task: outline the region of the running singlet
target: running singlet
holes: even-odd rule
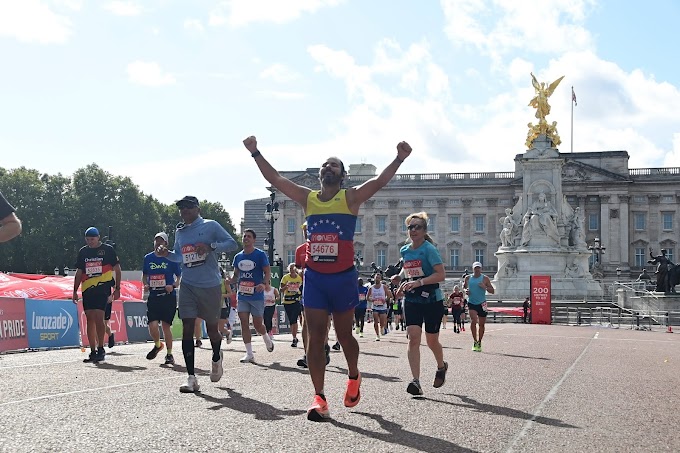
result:
[[[299,273],[296,277],[292,277],[291,274],[285,274],[281,280],[281,287],[284,288],[283,293],[283,303],[286,304],[294,303],[299,301],[301,295],[302,277]]]
[[[265,306],[274,306],[276,303],[275,296],[274,287],[270,287],[270,291],[263,291],[264,295]]]
[[[369,289],[364,286],[360,286],[358,287],[359,299],[359,304],[356,308],[362,309],[366,309],[367,307],[367,294],[368,290]]]
[[[471,274],[468,280],[468,287],[470,291],[469,296],[468,303],[471,305],[480,305],[486,302],[486,290],[478,285],[483,282],[484,274],[480,274],[479,278],[472,275]]]
[[[356,226],[356,215],[352,214],[347,204],[345,189],[341,189],[332,199],[326,202],[320,201],[318,197],[321,191],[310,191],[305,211],[307,215],[309,246],[305,262],[306,266],[320,273],[335,273],[347,270],[354,266],[354,253],[353,238]]]
[[[383,284],[378,288],[374,286],[370,287],[371,296],[371,300],[373,305],[373,309],[382,310],[387,309],[386,298],[386,293],[385,288]]]

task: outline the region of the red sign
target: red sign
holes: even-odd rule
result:
[[[531,299],[531,314],[532,324],[551,324],[551,277],[543,275],[532,275],[530,279]]]
[[[110,323],[111,330],[115,335],[115,342],[128,342],[123,306],[123,302],[119,300],[113,301]],[[78,303],[78,313],[82,345],[85,347],[89,346],[89,341],[87,335],[87,320],[83,310],[82,299]],[[107,342],[108,338],[105,337],[104,341]]]
[[[0,351],[17,350],[28,349],[28,344],[27,327],[26,322],[25,303],[24,299],[18,298],[10,298],[0,297]]]

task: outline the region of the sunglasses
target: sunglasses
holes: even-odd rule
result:
[[[185,209],[192,209],[197,207],[196,205],[192,204],[181,204],[177,206],[180,210]]]
[[[407,228],[409,231],[414,230],[418,231],[424,228],[424,226],[419,224],[411,224],[413,225],[408,225]]]

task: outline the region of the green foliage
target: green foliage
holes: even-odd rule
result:
[[[143,256],[152,249],[154,235],[161,230],[169,234],[172,246],[176,224],[180,221],[177,208],[173,205],[164,205],[149,195],[142,193],[129,177],[115,176],[92,164],[76,171],[72,178],[43,174],[23,167],[11,170],[0,168],[0,191],[17,210],[17,214],[23,225],[23,231],[21,236],[0,246],[0,269],[5,271],[52,274],[55,267],[73,267],[78,249],[84,245],[84,230],[90,226],[96,226],[105,240],[110,231],[124,269],[141,269]],[[220,203],[201,201],[201,216],[216,220],[240,243],[230,216]]]

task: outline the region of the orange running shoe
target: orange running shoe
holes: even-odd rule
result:
[[[359,373],[357,379],[348,379],[346,392],[344,398],[344,405],[347,407],[355,407],[359,402],[361,398],[360,390],[361,378],[362,380],[361,373]]]
[[[311,406],[308,410],[307,415],[308,420],[313,421],[319,422],[324,421],[330,418],[330,412],[326,400],[319,395],[315,395]]]

